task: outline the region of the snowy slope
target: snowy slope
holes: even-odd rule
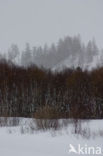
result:
[[[58,132],[49,131],[45,132],[40,132],[35,131],[33,134],[29,133],[21,134],[20,131],[20,126],[26,125],[27,126],[33,120],[29,119],[20,119],[20,124],[16,127],[1,127],[0,130],[0,156],[66,156],[71,155],[69,156],[73,156],[77,155],[73,153],[69,153],[69,145],[71,144],[76,147],[77,147],[78,144],[90,146],[101,146],[99,147],[103,148],[103,135],[102,137],[98,135],[95,137],[86,138],[79,136],[73,134],[72,124],[69,124],[67,128],[65,129],[64,127],[63,129],[58,131]],[[85,122],[83,125],[83,127],[87,128],[89,127],[92,133],[96,135],[97,132],[101,130],[102,130],[103,133],[103,120],[92,120],[94,121]]]

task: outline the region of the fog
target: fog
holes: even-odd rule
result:
[[[58,39],[64,37],[68,35],[73,36],[79,34],[81,35],[83,41],[86,42],[91,39],[95,37],[98,47],[99,45],[99,48],[103,47],[102,45],[103,39],[103,22],[102,18],[103,12],[103,0],[0,0],[0,51],[2,52],[7,51],[7,50],[13,42],[14,43],[18,44],[18,45],[22,50],[24,47],[26,42],[29,42],[31,46],[36,46],[43,45],[46,43],[50,45],[53,42],[57,43]]]

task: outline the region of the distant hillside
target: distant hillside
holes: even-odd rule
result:
[[[65,67],[81,67],[82,69],[86,68],[91,69],[91,68],[103,65],[103,50],[100,50],[97,46],[95,42],[95,40],[90,41],[86,44],[82,43],[80,36],[77,36],[71,37],[68,36],[63,39],[59,39],[58,43],[56,44],[52,44],[52,45],[48,47],[48,46],[46,43],[44,47],[38,46],[40,47],[30,47],[29,43],[27,43],[25,49],[21,52],[18,47],[17,45],[12,45],[5,56],[0,56],[1,58],[5,57],[7,60],[11,60],[12,62],[26,67],[32,65],[30,64],[34,64],[40,67],[41,66],[43,66],[45,68],[49,68],[53,70],[60,70],[64,68]]]

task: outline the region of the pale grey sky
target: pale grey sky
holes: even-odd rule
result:
[[[0,0],[0,50],[5,51],[12,43],[16,43],[21,47],[19,48],[23,48],[26,42],[29,42],[32,46],[39,45],[44,45],[44,43],[46,43],[50,44],[53,42],[57,42],[59,38],[69,35],[72,36],[79,34],[80,34],[83,40],[87,42],[88,40],[93,38],[94,36],[99,47],[103,47],[103,0]]]

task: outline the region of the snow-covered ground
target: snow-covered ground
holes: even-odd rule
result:
[[[68,126],[61,129],[57,131],[47,130],[49,131],[43,131],[45,132],[38,130],[40,131],[34,130],[35,131],[30,131],[29,127],[30,127],[32,120],[33,119],[19,119],[20,121],[18,126],[12,127],[0,127],[0,156],[70,156],[74,156],[79,154],[69,153],[69,147],[71,143],[76,149],[78,145],[79,144],[84,147],[97,147],[97,146],[102,148],[103,150],[103,120],[98,120],[86,121],[86,122],[82,124],[82,126],[84,137],[83,136],[74,134],[74,129],[75,129],[73,124],[69,123]],[[84,135],[87,131],[89,134]],[[58,122],[62,123],[62,119]],[[84,154],[82,155],[87,155],[88,156],[88,154]],[[24,129],[26,129],[25,131],[24,133]]]

